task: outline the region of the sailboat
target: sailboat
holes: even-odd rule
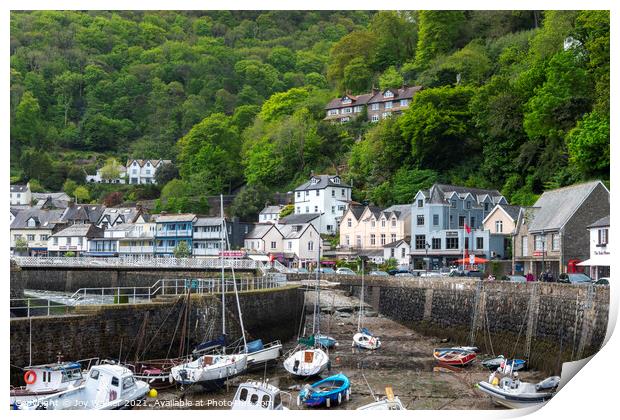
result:
[[[233,268],[233,287],[235,295],[243,341],[243,346],[241,350],[230,354],[226,354],[227,348],[224,344],[216,353],[203,355],[194,360],[176,366],[171,369],[171,375],[175,381],[183,386],[197,384],[208,390],[220,389],[228,379],[236,376],[246,371],[248,358],[244,326],[237,291],[236,282]],[[221,252],[221,278],[222,300],[222,336],[226,337],[226,320],[225,293],[226,285],[224,275],[224,253]],[[221,194],[220,201],[222,222],[221,227],[221,250],[224,251],[224,235],[226,235],[226,224],[223,209],[223,197]]]
[[[362,278],[360,296],[360,308],[358,312],[358,332],[353,337],[353,341],[352,346],[370,350],[378,349],[381,345],[380,339],[372,334],[368,329],[362,327],[362,323],[364,308],[364,261],[362,258],[361,263]]]
[[[283,364],[285,369],[290,373],[299,377],[310,377],[318,375],[326,369],[330,364],[328,355],[322,348],[321,340],[329,339],[333,340],[333,338],[320,334],[320,266],[320,237],[317,251],[317,255],[316,286],[315,284],[316,295],[313,318],[312,335],[307,338],[303,337],[298,339],[298,344],[286,357]]]

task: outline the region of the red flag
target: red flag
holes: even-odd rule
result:
[[[465,222],[464,227],[465,229],[468,234],[471,233],[471,229]]]

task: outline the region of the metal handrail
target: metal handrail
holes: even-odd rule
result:
[[[208,269],[222,269],[221,258],[186,258],[164,257],[129,257],[125,256],[115,257],[33,257],[15,256],[11,259],[21,267],[89,267],[100,268],[104,267],[155,268],[166,268],[177,267]],[[224,268],[247,269],[253,270],[262,268],[261,262],[248,259],[233,259],[227,258],[222,261],[224,261]]]

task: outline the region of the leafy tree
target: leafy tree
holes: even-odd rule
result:
[[[279,215],[279,218],[283,218],[290,215],[294,213],[294,205],[292,204],[288,204],[282,208]]]
[[[376,43],[372,60],[374,68],[378,70],[384,69],[390,66],[397,66],[401,65],[409,58],[414,56],[416,47],[418,30],[417,23],[417,12],[399,11],[380,11],[373,16],[370,26],[370,30],[376,39]]]
[[[14,250],[19,253],[23,253],[27,251],[28,249],[28,241],[24,238],[20,236],[20,237],[15,240],[15,243]]]
[[[397,71],[395,67],[391,66],[379,77],[379,85],[382,90],[390,88],[398,88],[402,86],[404,81],[403,76]]]
[[[102,179],[107,180],[111,180],[116,179],[120,177],[120,165],[115,158],[108,158],[103,166],[100,171]]]
[[[610,164],[610,125],[609,116],[602,115],[595,111],[584,116],[568,134],[567,138],[569,155],[570,162],[579,168],[579,169],[586,177],[605,176],[609,174]]]
[[[46,132],[38,101],[30,92],[26,91],[23,95],[21,100],[16,110],[14,118],[11,125],[11,138],[17,142],[13,145],[19,149],[25,146],[30,146],[38,148],[43,146],[43,142]]]
[[[21,153],[20,166],[23,172],[23,176],[28,179],[35,179],[44,180],[45,185],[48,185],[48,178],[52,173],[54,169],[54,166],[50,157],[46,152],[39,151],[33,148],[27,148]]]
[[[352,87],[350,83],[354,78],[354,69],[364,70],[365,75],[356,79],[361,80],[368,78],[366,74],[371,72],[369,64],[372,60],[372,56],[375,50],[376,38],[370,31],[355,31],[345,36],[331,48],[330,57],[327,75],[329,80],[337,83],[339,89],[354,89],[359,86]],[[345,70],[349,67],[348,71]]]
[[[274,47],[271,51],[267,59],[267,62],[277,69],[279,72],[283,73],[291,71],[295,69],[296,65],[296,56],[294,52],[288,48],[284,47]]]
[[[157,170],[155,174],[155,182],[159,185],[165,185],[172,180],[179,177],[179,171],[173,163],[163,163]]]
[[[27,182],[29,182],[29,184],[31,192],[36,193],[46,192],[45,191],[39,180],[35,179],[31,179]]]
[[[368,91],[371,86],[373,75],[373,73],[369,65],[365,59],[357,57],[349,62],[344,69],[342,83],[345,90],[350,92],[356,94]]]
[[[465,14],[461,11],[429,11],[418,11],[419,24],[419,29],[415,60],[418,66],[423,67],[431,60],[440,54],[448,53],[456,47],[456,43],[465,22]]]
[[[248,185],[241,190],[235,197],[230,208],[231,213],[236,216],[245,221],[251,221],[258,220],[258,216],[260,212],[269,201],[271,199],[271,195],[268,189],[262,185]]]
[[[288,115],[292,114],[294,110],[308,98],[309,93],[308,89],[302,88],[293,88],[288,91],[272,95],[263,105],[259,114],[260,117],[265,121],[271,121],[283,115]]]
[[[73,191],[73,195],[76,199],[76,202],[80,203],[85,203],[89,201],[90,201],[90,194],[88,190],[85,186],[77,186]]]
[[[180,241],[175,247],[173,251],[173,254],[175,258],[186,258],[191,256],[191,250],[188,245],[186,241]]]
[[[120,205],[123,201],[123,193],[118,191],[114,192],[112,192],[106,195],[103,200],[103,204],[107,207],[114,207]]]

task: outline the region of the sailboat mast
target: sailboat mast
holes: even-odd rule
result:
[[[364,286],[364,260],[362,257],[361,262],[361,268],[362,272],[361,276],[362,280],[361,281],[360,302],[360,308],[358,312],[358,331],[362,330],[361,329],[361,322],[363,307]]]
[[[222,333],[225,337],[226,332],[225,311],[225,290],[224,267],[224,230],[225,226],[224,221],[223,200],[223,196],[224,195],[220,194],[220,204],[221,222],[220,255],[221,266],[221,270],[222,304]]]
[[[320,265],[320,256],[321,242],[322,240],[320,235],[320,231],[322,227],[321,224],[321,218],[319,218],[318,246],[317,247],[317,269],[318,273],[317,290],[317,309],[316,313],[317,321],[317,335],[321,334],[320,333],[320,316],[321,312],[320,303],[320,281],[321,273],[319,269]],[[322,217],[322,212],[320,217]]]
[[[231,265],[232,279],[238,313],[239,317],[239,321],[242,333],[242,337],[244,346],[244,352],[248,351],[247,350],[247,345],[245,331],[243,321],[242,313],[240,305],[236,283],[235,271],[234,270],[234,265]],[[226,239],[226,249],[230,251],[230,242],[228,236],[228,231],[227,231],[225,219],[224,220],[224,232]]]

